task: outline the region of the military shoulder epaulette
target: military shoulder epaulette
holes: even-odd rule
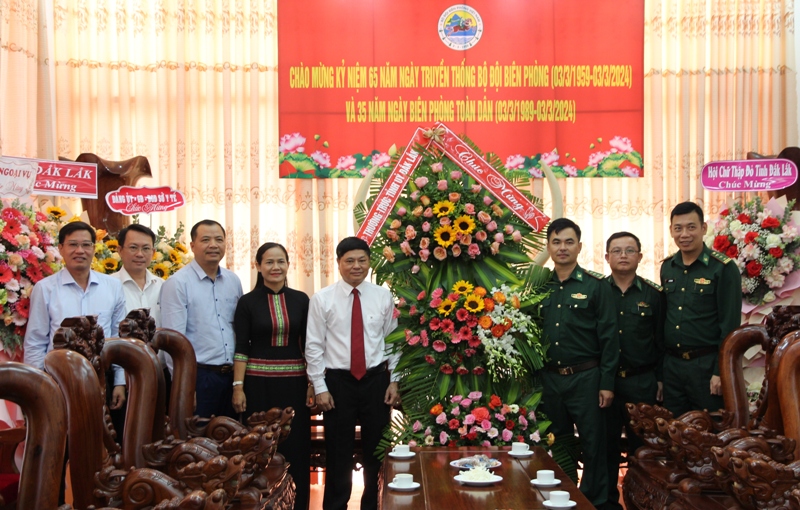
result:
[[[731,262],[731,259],[726,255],[720,252],[713,250],[711,252],[711,256],[715,258],[724,264]]]
[[[601,280],[605,279],[605,275],[602,274],[591,270],[585,270],[586,273],[590,275],[599,280]]]
[[[660,292],[663,291],[663,287],[648,279],[644,278],[642,278],[643,281],[655,289]]]

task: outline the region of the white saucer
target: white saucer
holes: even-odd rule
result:
[[[564,504],[559,505],[553,503],[549,501],[551,500],[547,500],[543,502],[543,503],[546,508],[553,508],[557,509],[564,508],[571,508],[575,506],[576,506],[576,502],[571,500]]]
[[[420,487],[420,483],[416,482],[411,482],[413,483],[409,486],[405,487],[401,487],[394,484],[394,482],[390,482],[386,485],[391,489],[399,491],[412,491],[417,489]]]
[[[389,452],[387,456],[398,459],[406,459],[414,457],[416,453],[410,450],[407,454],[403,454],[394,452]]]
[[[509,450],[508,454],[513,457],[523,458],[527,457],[532,456],[534,452],[530,450],[526,452],[517,453]]]
[[[538,487],[554,487],[560,484],[560,480],[556,479],[555,479],[551,482],[541,482],[537,480],[539,479],[534,479],[530,481],[530,483]]]
[[[499,482],[503,480],[503,477],[498,475],[493,475],[492,479],[484,481],[472,481],[464,479],[464,475],[457,475],[453,478],[461,484],[472,486],[487,486],[492,485]]]

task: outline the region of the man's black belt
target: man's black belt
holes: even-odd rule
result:
[[[646,373],[653,371],[656,367],[656,363],[634,368],[620,368],[617,372],[617,376],[623,378],[627,378]]]
[[[382,373],[386,371],[388,367],[388,362],[384,361],[378,365],[367,370],[361,380]],[[349,369],[329,369],[326,371],[336,373],[345,374],[349,374],[351,373]]]
[[[695,359],[707,355],[717,353],[720,349],[717,347],[701,347],[703,348],[689,349],[680,349],[668,348],[665,352],[671,356],[687,360]]]
[[[595,367],[599,365],[599,360],[592,360],[590,361],[575,365],[563,367],[559,366],[545,366],[545,369],[550,372],[556,373],[562,375],[570,375],[585,371]]]
[[[204,364],[198,363],[197,368],[217,373],[222,374],[227,374],[233,372],[233,364],[215,365]]]

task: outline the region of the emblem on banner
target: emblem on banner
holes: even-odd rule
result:
[[[473,8],[463,4],[458,4],[450,7],[444,11],[440,17],[438,25],[438,33],[440,38],[445,45],[452,49],[461,51],[471,48],[479,42],[483,32],[483,23],[481,18],[477,11]]]

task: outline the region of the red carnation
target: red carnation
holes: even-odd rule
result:
[[[748,244],[752,243],[758,236],[758,232],[747,232],[744,238],[745,243]]]
[[[769,253],[770,255],[777,259],[782,257],[784,253],[782,249],[777,247],[769,249]]]
[[[742,213],[737,216],[737,219],[743,224],[752,224],[752,220],[747,214],[743,213]]]
[[[719,235],[715,237],[713,244],[713,249],[719,252],[724,253],[731,244],[727,236],[723,235]]]
[[[453,367],[449,364],[444,364],[440,367],[440,371],[448,375],[453,373]]]
[[[515,426],[515,422],[512,420],[507,420],[505,423],[505,428],[509,430],[513,430]]]
[[[451,430],[454,430],[459,428],[460,424],[459,420],[454,418],[450,420],[449,419],[448,425]]]
[[[470,372],[469,371],[464,365],[459,365],[456,369],[456,373],[459,375],[466,375]]]
[[[493,394],[490,399],[489,406],[490,408],[494,410],[498,407],[502,406],[502,401],[499,396]]]
[[[761,226],[763,228],[775,228],[780,227],[780,222],[777,218],[773,217],[767,217],[762,221]]]
[[[435,359],[430,355],[425,355],[425,361],[430,364],[435,364]]]
[[[760,275],[763,265],[756,260],[752,260],[746,264],[746,268],[748,276],[753,277]]]
[[[726,250],[725,254],[732,259],[737,257],[739,252],[738,253],[738,248],[736,245],[732,245]]]

